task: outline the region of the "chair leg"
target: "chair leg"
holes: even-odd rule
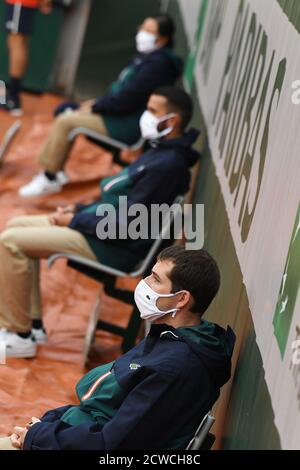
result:
[[[86,332],[84,348],[83,353],[83,358],[84,364],[86,363],[90,349],[94,341],[97,327],[97,323],[100,315],[101,307],[101,296],[102,290],[98,295],[98,297],[91,313]]]

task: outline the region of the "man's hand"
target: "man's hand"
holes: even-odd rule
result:
[[[60,206],[56,207],[56,212],[55,212],[49,216],[49,220],[51,225],[68,226],[74,215],[76,211],[76,206],[73,204],[64,207]]]
[[[30,422],[26,424],[26,427],[20,427],[18,426],[14,427],[13,431],[14,431],[12,435],[10,437],[11,442],[13,446],[14,447],[18,449],[22,449],[24,444],[25,438],[29,428],[35,424],[42,421],[38,418],[34,417],[32,417]]]
[[[42,14],[50,14],[52,11],[52,0],[40,0],[40,10]]]
[[[24,442],[28,429],[23,427],[20,427],[16,426],[15,428],[14,426],[14,431],[12,435],[10,437],[13,448],[14,447],[18,449],[22,449],[24,444]]]
[[[63,227],[67,227],[70,223],[74,216],[74,213],[65,213],[55,212],[55,213],[49,216],[49,221],[51,225],[55,225]]]
[[[142,153],[143,150],[142,147],[135,150],[127,149],[121,150],[120,154],[120,158],[125,161],[129,163],[133,163],[134,162],[139,158]]]
[[[10,437],[10,440],[13,447],[17,449],[21,449],[21,442],[19,436],[17,434],[13,433]]]
[[[89,100],[82,102],[80,107],[77,111],[77,112],[82,113],[91,113],[92,111],[91,109],[95,102],[95,100],[93,99],[91,100]]]
[[[76,210],[76,205],[74,204],[70,204],[72,205],[64,206],[59,206],[56,208],[56,212],[61,213],[70,213],[75,214]]]

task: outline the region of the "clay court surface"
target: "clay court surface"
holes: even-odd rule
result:
[[[60,260],[49,270],[44,260],[42,266],[43,316],[49,339],[46,345],[39,346],[37,358],[33,359],[7,359],[6,365],[0,365],[0,436],[9,434],[14,425],[23,425],[33,416],[39,416],[49,409],[77,402],[74,390],[75,384],[87,369],[82,362],[82,352],[85,333],[90,311],[101,286],[94,281],[67,267],[65,261]],[[28,199],[23,199],[18,196],[18,188],[30,180],[38,170],[36,158],[51,126],[53,108],[63,99],[50,95],[24,95],[24,103],[25,115],[21,118],[22,126],[6,155],[0,169],[0,231],[4,228],[7,220],[13,216],[27,214],[51,213],[59,205],[64,205],[75,202],[86,202],[98,195],[98,182],[102,177],[116,172],[120,169],[113,163],[110,155],[81,137],[77,139],[66,169],[72,180],[60,194]],[[99,332],[87,368],[113,360],[120,354],[120,339],[105,332]],[[131,308],[102,294],[103,319],[114,321],[121,326],[126,325]],[[2,139],[8,127],[16,120],[0,110],[0,138]]]

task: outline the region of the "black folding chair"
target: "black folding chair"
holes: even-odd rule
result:
[[[104,148],[113,154],[113,161],[123,167],[128,166],[128,163],[120,158],[120,152],[123,150],[129,150],[134,151],[142,147],[145,141],[142,137],[136,143],[131,146],[122,142],[117,140],[110,137],[83,127],[79,127],[72,130],[68,135],[68,141],[73,142],[78,135],[83,135],[88,138],[91,142]]]
[[[184,200],[184,196],[178,196],[175,200],[169,211],[166,213],[162,222],[162,227],[156,239],[152,244],[146,256],[132,272],[125,272],[111,267],[99,262],[75,255],[66,253],[58,253],[53,255],[48,258],[48,266],[51,267],[57,259],[63,258],[67,259],[69,266],[102,283],[106,294],[133,306],[133,310],[130,317],[127,327],[121,327],[113,323],[103,321],[99,319],[101,311],[101,291],[91,314],[86,334],[84,352],[84,362],[86,362],[91,345],[95,336],[96,329],[101,329],[120,336],[123,338],[122,347],[123,352],[127,351],[135,345],[141,322],[140,314],[134,302],[134,292],[116,287],[117,278],[121,277],[138,278],[148,276],[159,252],[163,248],[172,244],[174,240],[178,235],[174,228],[181,225],[176,223],[177,217],[182,217],[182,205]]]
[[[0,144],[0,163],[2,163],[6,154],[16,135],[21,127],[22,123],[19,119],[12,124],[6,132],[2,141]]]
[[[209,412],[205,415],[195,433],[194,436],[186,448],[186,450],[210,450],[215,440],[215,436],[209,432],[211,428],[215,421],[215,419]]]

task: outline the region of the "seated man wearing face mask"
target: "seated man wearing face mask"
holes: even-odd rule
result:
[[[60,208],[51,216],[25,216],[17,217],[8,222],[6,229],[0,235],[0,327],[5,328],[0,334],[0,339],[6,340],[6,355],[13,357],[33,357],[36,353],[36,343],[31,333],[31,327],[38,343],[43,343],[46,339],[41,320],[41,307],[38,280],[39,276],[39,260],[57,252],[63,252],[80,255],[128,272],[135,267],[138,262],[144,259],[153,241],[149,239],[132,239],[129,235],[123,239],[119,234],[124,226],[127,234],[128,224],[121,215],[117,214],[114,233],[106,239],[99,238],[97,230],[99,224],[104,218],[96,212],[107,204],[118,212],[121,196],[127,196],[127,209],[136,204],[143,204],[150,214],[152,204],[172,204],[176,196],[185,194],[189,190],[190,176],[190,168],[199,158],[198,152],[190,147],[198,136],[197,130],[184,131],[192,115],[192,100],[183,90],[172,87],[163,87],[149,97],[148,108],[141,118],[141,131],[143,136],[149,140],[148,148],[138,160],[116,175],[103,179],[100,185],[100,198],[91,204]]]
[[[48,411],[41,419],[33,418],[27,427],[15,427],[11,437],[0,440],[0,448],[16,448],[30,450],[116,450],[185,449],[201,419],[211,408],[219,396],[220,388],[229,380],[231,372],[231,358],[236,337],[229,326],[226,332],[222,327],[201,318],[219,290],[220,281],[219,269],[213,258],[204,250],[186,250],[181,245],[165,248],[159,255],[151,274],[137,285],[135,292],[135,301],[142,317],[148,319],[152,324],[149,334],[135,347],[115,361],[95,368],[86,374],[77,384],[76,389],[79,404],[75,406],[65,406]]]
[[[84,127],[131,145],[140,138],[139,119],[146,107],[149,96],[157,87],[174,84],[181,74],[182,68],[182,63],[172,50],[175,27],[171,18],[166,15],[160,15],[155,17],[147,18],[140,27],[136,37],[136,46],[138,54],[122,72],[116,81],[112,83],[106,95],[94,100],[90,100],[80,105],[76,103],[64,103],[57,108],[55,115],[59,115],[41,152],[38,157],[42,172],[33,178],[31,182],[20,188],[19,193],[22,197],[28,197],[59,192],[68,179],[63,170],[71,150],[72,145],[68,140],[69,132],[78,127]]]

